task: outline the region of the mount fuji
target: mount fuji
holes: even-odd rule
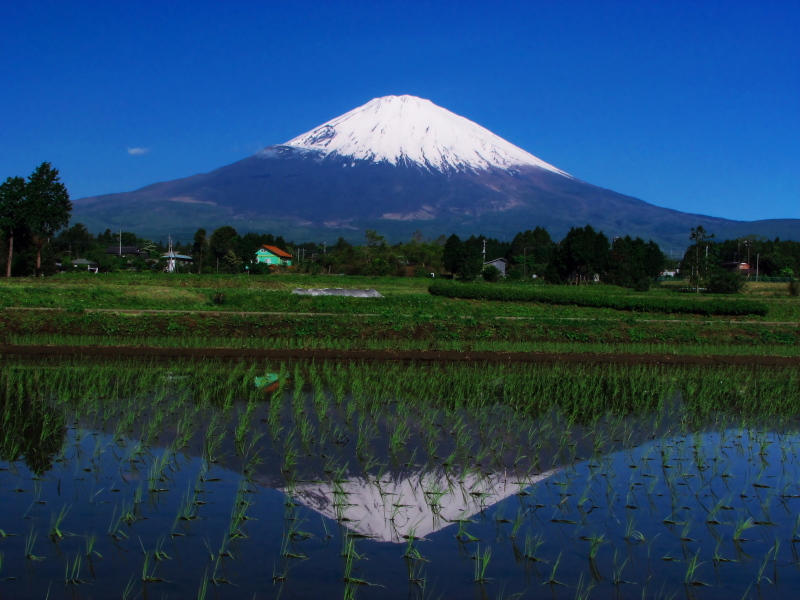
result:
[[[797,238],[800,220],[735,221],[671,210],[586,183],[514,145],[482,127],[424,99],[406,95],[377,98],[284,143],[270,146],[247,158],[207,173],[151,185],[135,191],[79,199],[74,202],[73,222],[84,222],[91,230],[128,229],[145,236],[191,236],[199,226],[210,230],[227,223],[242,231],[269,231],[294,240],[334,240],[340,236],[360,242],[366,229],[375,229],[393,241],[407,240],[415,230],[432,237],[455,232],[464,235],[479,233],[508,240],[518,231],[543,226],[558,240],[572,227],[590,224],[610,236],[630,234],[678,248],[687,246],[689,229],[701,225],[722,239],[754,234],[770,237]]]

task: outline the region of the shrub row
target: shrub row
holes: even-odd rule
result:
[[[768,308],[764,303],[744,299],[708,300],[679,298],[645,297],[605,294],[597,288],[494,285],[486,284],[471,284],[448,282],[437,282],[429,286],[429,292],[433,295],[455,298],[497,301],[535,302],[541,303],[645,312],[680,313],[707,315],[753,315],[766,316]]]

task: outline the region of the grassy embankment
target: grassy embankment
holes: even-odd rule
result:
[[[168,347],[287,348],[571,352],[618,352],[675,354],[800,356],[800,299],[789,296],[785,284],[749,284],[744,293],[734,298],[692,294],[681,290],[683,283],[665,284],[643,294],[610,286],[540,288],[550,297],[545,301],[507,301],[447,298],[428,294],[429,279],[285,275],[262,277],[147,274],[69,275],[43,279],[17,279],[0,283],[0,343],[14,345],[52,344]],[[706,315],[689,312],[665,312],[664,306],[727,301],[737,299],[756,301],[764,314]],[[375,288],[386,297],[379,299],[295,296],[289,293],[293,287],[328,287]],[[653,304],[653,310],[623,310],[573,305],[576,294],[609,300],[608,305]],[[490,284],[496,286],[530,289],[528,285]],[[135,311],[172,311],[141,314]]]

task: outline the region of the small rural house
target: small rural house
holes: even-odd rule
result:
[[[729,271],[737,272],[743,275],[747,275],[751,274],[751,267],[748,263],[744,262],[725,262],[720,265],[722,269]],[[752,271],[756,270],[754,269]]]
[[[172,273],[177,271],[178,264],[183,265],[191,263],[193,259],[191,256],[178,254],[171,250],[161,256],[166,262],[164,272]]]
[[[256,253],[256,262],[273,266],[292,266],[292,255],[275,246],[267,245],[263,245]]]
[[[99,270],[99,266],[98,263],[82,258],[78,258],[71,261],[73,267],[81,270],[85,268],[88,271],[97,274]]]
[[[506,271],[508,263],[506,259],[502,258],[498,258],[484,263],[484,267],[493,266],[497,268],[501,273],[502,277],[506,277]]]

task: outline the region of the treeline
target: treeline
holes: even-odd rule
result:
[[[548,232],[540,227],[517,234],[510,243],[480,235],[461,240],[455,233],[448,238],[426,239],[417,231],[408,242],[390,245],[383,236],[373,230],[366,230],[364,244],[355,245],[342,238],[332,245],[310,243],[296,244],[267,236],[248,234],[240,237],[233,228],[227,226],[214,231],[210,238],[202,228],[196,234],[193,248],[195,255],[204,265],[195,267],[198,271],[239,272],[247,266],[262,243],[278,246],[294,255],[293,268],[301,272],[320,273],[341,273],[350,275],[451,276],[463,280],[471,280],[482,276],[490,281],[500,277],[499,270],[483,263],[502,258],[506,261],[506,276],[513,280],[541,277],[549,283],[586,282],[600,276],[605,281],[626,287],[647,288],[663,270],[666,260],[656,243],[628,237],[611,240],[588,225],[581,228],[573,228],[562,241],[554,242]]]
[[[392,245],[388,244],[385,237],[372,230],[366,230],[364,244],[353,244],[341,237],[333,244],[307,242],[298,244],[270,234],[247,233],[241,236],[229,225],[216,230],[209,236],[205,229],[198,230],[194,236],[193,255],[201,264],[195,265],[195,272],[241,273],[246,268],[252,273],[270,273],[270,267],[254,264],[256,251],[263,245],[276,246],[292,255],[292,269],[297,272],[320,273],[343,273],[348,275],[399,276],[427,275],[431,272],[442,273],[442,247],[445,239],[426,240],[419,234],[414,234],[409,242]]]
[[[768,277],[793,278],[800,276],[800,242],[795,241],[771,240],[760,239],[755,236],[748,236],[734,240],[716,241],[714,234],[706,232],[702,226],[692,230],[690,237],[691,245],[687,248],[681,263],[682,274],[689,279],[695,272],[695,277],[708,278],[715,269],[722,265],[746,264],[748,274]]]
[[[293,255],[291,269],[298,272],[378,276],[445,276],[467,281],[482,278],[492,281],[500,278],[500,270],[485,263],[502,258],[506,277],[511,280],[539,280],[554,284],[572,283],[579,284],[596,280],[645,291],[667,267],[675,270],[679,276],[688,280],[699,290],[704,287],[721,291],[737,291],[742,286],[742,275],[795,278],[800,274],[800,242],[759,239],[753,236],[719,242],[700,226],[686,235],[690,244],[680,264],[667,259],[655,242],[627,236],[611,238],[589,226],[573,228],[558,242],[542,227],[517,233],[510,243],[478,234],[463,240],[455,234],[428,240],[418,231],[406,242],[391,245],[378,231],[366,230],[363,244],[354,244],[340,237],[335,244],[287,241],[279,234],[250,232],[242,235],[229,225],[210,232],[199,228],[190,241],[171,240],[172,251],[192,258],[178,266],[179,271],[199,273],[271,273],[275,268],[255,263],[256,253],[262,245],[275,246]],[[0,186],[0,235],[5,251],[0,254],[0,268],[5,275],[53,274],[61,264],[63,270],[72,270],[71,261],[82,258],[97,265],[101,271],[130,270],[162,270],[168,241],[153,242],[132,232],[104,232],[94,235],[81,222],[67,228],[72,206],[66,189],[59,179],[58,171],[45,161],[28,178],[10,177]],[[739,263],[748,263],[749,269],[736,268]]]
[[[483,263],[502,258],[506,261],[506,277],[512,280],[528,280],[535,278],[554,284],[571,283],[579,284],[596,280],[633,289],[646,290],[667,269],[673,269],[680,276],[702,285],[713,283],[717,291],[737,291],[741,286],[741,272],[731,272],[729,263],[741,259],[759,260],[759,275],[775,277],[793,277],[800,272],[800,242],[759,240],[749,237],[717,243],[700,227],[687,233],[687,241],[692,242],[682,262],[670,261],[655,242],[627,236],[609,239],[604,233],[587,226],[572,228],[562,240],[555,241],[543,227],[517,233],[511,242],[502,241],[482,235],[475,235],[463,240],[456,234],[426,240],[418,231],[408,241],[391,245],[375,230],[366,230],[363,244],[353,244],[343,238],[331,245],[310,242],[298,244],[271,235],[250,233],[239,236],[235,229],[228,226],[215,230],[209,237],[203,228],[196,233],[190,251],[198,263],[193,268],[199,272],[240,272],[252,264],[255,253],[262,244],[274,245],[294,255],[293,269],[300,272],[382,276],[448,276],[467,281],[482,277],[489,280],[499,279],[500,271]]]
[[[489,260],[501,257],[507,261],[507,278],[515,279],[541,278],[550,283],[586,283],[597,279],[619,286],[646,290],[665,268],[667,259],[655,242],[627,236],[610,240],[602,233],[588,226],[572,228],[562,240],[555,243],[546,229],[540,227],[518,233],[508,245],[487,238],[486,256]],[[445,269],[461,280],[471,280],[481,275],[490,281],[499,278],[499,270],[483,266],[483,238],[471,238],[463,242],[454,234],[446,241],[443,253]]]

